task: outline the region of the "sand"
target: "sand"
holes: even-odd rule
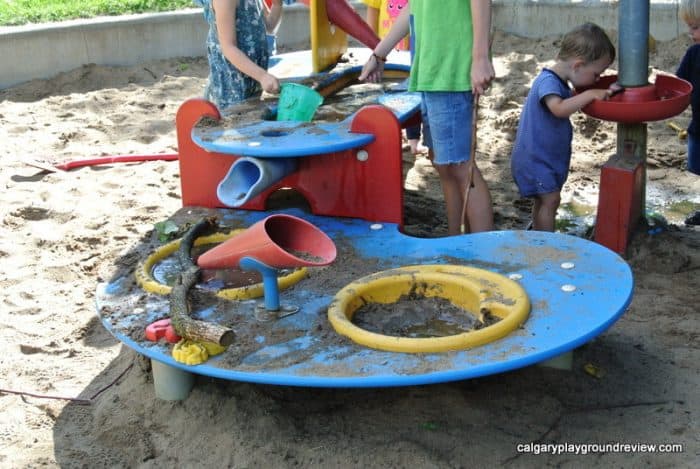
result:
[[[700,435],[698,282],[700,231],[683,225],[683,218],[699,203],[700,179],[685,171],[685,145],[665,120],[648,124],[648,205],[663,211],[671,225],[659,233],[637,232],[627,257],[635,276],[634,298],[628,311],[608,330],[575,352],[572,370],[534,366],[499,375],[432,386],[349,390],[286,388],[200,378],[187,400],[170,402],[155,399],[149,363],[107,333],[96,314],[94,302],[96,283],[108,278],[132,247],[152,235],[154,224],[171,216],[181,205],[177,162],[160,161],[85,167],[68,171],[47,171],[26,163],[30,160],[54,164],[108,155],[177,153],[173,116],[184,100],[202,95],[206,73],[206,59],[181,58],[126,67],[90,66],[0,91],[0,177],[2,188],[0,244],[2,303],[0,335],[5,348],[0,361],[0,465],[6,467],[423,467],[437,468],[515,466],[695,467],[700,456]],[[498,77],[488,96],[481,99],[477,159],[493,192],[497,229],[522,229],[528,222],[529,203],[520,199],[510,176],[509,155],[520,109],[532,78],[556,54],[557,38],[525,39],[498,33],[493,44]],[[578,113],[573,118],[576,134],[571,175],[563,195],[568,207],[588,213],[595,204],[601,167],[616,150],[616,126]],[[438,179],[426,158],[413,156],[405,153],[407,230],[426,237],[444,234],[446,228]],[[594,455],[521,453],[518,445],[537,444],[682,444],[682,453],[597,451]],[[652,73],[673,71],[687,45],[685,37],[657,45],[650,55]],[[586,234],[579,217],[561,227]],[[669,120],[687,126],[689,110]]]

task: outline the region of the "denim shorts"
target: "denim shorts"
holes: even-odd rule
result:
[[[471,150],[471,136],[473,101],[472,91],[467,92],[422,92],[421,110],[423,125],[423,137],[425,146],[432,149],[434,154],[434,163],[439,165],[461,163],[469,161]]]

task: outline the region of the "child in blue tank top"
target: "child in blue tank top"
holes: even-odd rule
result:
[[[270,93],[277,93],[280,87],[279,79],[267,72],[269,56],[267,34],[275,31],[281,19],[282,0],[272,0],[269,7],[261,0],[194,0],[195,4],[203,7],[204,16],[209,26],[207,41],[207,54],[210,70],[205,97],[217,105],[221,112],[225,113],[227,108],[263,90]]]

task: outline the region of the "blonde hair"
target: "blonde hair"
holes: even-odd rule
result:
[[[687,23],[692,22],[697,22],[700,18],[700,0],[681,0],[679,8],[679,15],[682,20]]]
[[[576,58],[584,60],[587,63],[593,62],[607,56],[611,62],[615,60],[616,51],[614,46],[604,30],[594,23],[585,23],[566,33],[562,39],[557,59],[563,61]]]

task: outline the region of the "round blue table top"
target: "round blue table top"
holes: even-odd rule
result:
[[[282,304],[294,304],[300,308],[297,313],[272,322],[266,332],[257,332],[255,337],[238,337],[259,345],[249,353],[231,360],[237,345],[199,365],[191,366],[180,364],[171,357],[172,344],[145,340],[142,326],[168,316],[169,298],[143,292],[133,281],[132,274],[117,275],[97,287],[97,311],[104,325],[116,338],[137,352],[153,359],[190,372],[223,379],[268,384],[320,387],[372,387],[416,385],[461,380],[508,371],[550,359],[586,343],[610,327],[625,311],[632,298],[633,280],[630,266],[617,254],[594,242],[564,234],[529,231],[498,231],[441,238],[416,238],[401,233],[395,224],[373,224],[364,220],[314,216],[297,209],[290,209],[283,212],[305,219],[325,232],[336,244],[338,251],[336,262],[325,267],[327,276],[351,255],[355,266],[366,266],[356,272],[358,278],[380,270],[419,264],[460,264],[493,271],[517,280],[528,294],[532,307],[529,318],[520,329],[497,341],[468,350],[421,354],[389,352],[365,348],[343,337],[329,338],[334,333],[326,317],[326,310],[337,290],[315,280],[314,268],[309,268],[309,276],[293,287],[279,292]],[[183,208],[178,212],[184,219],[214,214],[227,227],[244,228],[275,212]],[[193,311],[192,316],[204,320],[229,308],[255,322],[255,301],[221,301],[220,304]],[[277,341],[287,333],[293,333],[294,339]],[[232,327],[239,336],[236,323]],[[337,271],[339,277],[348,273]]]

